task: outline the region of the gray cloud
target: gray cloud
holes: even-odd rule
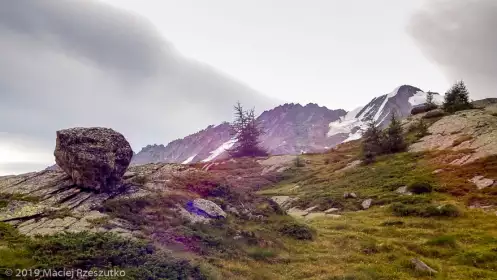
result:
[[[464,79],[467,83],[473,98],[497,97],[497,57],[495,53],[497,49],[497,38],[494,34],[497,26],[497,2],[493,0],[431,0],[426,2],[425,6],[412,17],[408,30],[424,54],[442,69],[449,81]]]
[[[62,128],[77,126],[104,126],[111,127],[121,132],[129,139],[135,150],[148,143],[164,143],[200,129],[209,124],[217,123],[232,118],[232,104],[237,100],[261,110],[269,108],[276,102],[265,97],[254,90],[204,64],[186,59],[144,19],[105,4],[87,0],[46,0],[42,1],[0,1],[0,66],[0,95],[0,132],[28,139],[51,154],[55,143],[55,131]]]

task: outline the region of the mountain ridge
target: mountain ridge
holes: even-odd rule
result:
[[[257,119],[266,132],[261,138],[261,144],[272,155],[287,154],[297,154],[311,152],[322,152],[344,142],[355,140],[360,138],[369,118],[373,118],[379,126],[384,127],[389,123],[391,115],[395,114],[400,117],[405,117],[409,115],[413,107],[423,103],[426,99],[426,93],[416,87],[408,85],[401,85],[389,93],[375,97],[365,105],[348,112],[343,109],[332,109],[313,103],[302,105],[298,103],[286,103],[262,112]],[[224,122],[218,125],[211,125],[204,129],[180,139],[172,141],[166,145],[147,145],[133,157],[132,164],[156,163],[160,162],[188,164],[203,161],[209,161],[228,157],[226,150],[234,144],[228,122]],[[437,104],[443,102],[443,97],[437,94],[434,99]]]

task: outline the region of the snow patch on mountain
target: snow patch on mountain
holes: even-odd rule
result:
[[[229,149],[236,143],[236,139],[230,139],[224,143],[216,149],[214,151],[210,152],[210,156],[203,160],[201,161],[204,162],[208,162],[214,159]]]
[[[193,160],[196,156],[198,154],[196,154],[190,157],[181,163],[184,164],[188,164],[193,161]]]
[[[427,97],[427,93],[426,93],[422,91],[419,91],[411,97],[408,100],[411,105],[414,106],[420,105],[426,103]],[[442,105],[444,101],[444,97],[438,94],[434,94],[433,97],[433,102],[437,105]]]
[[[329,137],[340,134],[344,134],[348,137],[342,142],[345,142],[360,139],[364,130],[367,128],[367,122],[369,118],[373,119],[377,125],[382,126],[386,125],[390,116],[394,113],[399,117],[404,117],[408,115],[413,106],[417,106],[426,102],[426,93],[414,87],[405,85],[396,88],[391,92],[373,99],[366,105],[355,109],[349,112],[343,117],[336,121],[330,123],[327,135]],[[443,97],[435,93],[433,101],[437,104],[443,103]]]
[[[378,120],[383,113],[383,110],[385,106],[390,98],[394,97],[397,95],[400,88],[401,87],[397,87],[395,90],[390,93],[386,95],[383,102],[378,110],[377,110],[375,115],[374,118],[375,121],[379,121]]]

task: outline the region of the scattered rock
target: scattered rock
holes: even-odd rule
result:
[[[94,127],[96,128],[74,128],[57,131],[56,147],[54,153],[55,159],[58,166],[64,170],[72,179],[76,185],[102,192],[111,192],[120,186],[121,180],[128,167],[133,155],[133,152],[130,145],[123,135],[111,129]]]
[[[433,274],[437,273],[437,271],[433,269],[420,260],[416,258],[413,258],[412,260],[411,258],[411,262],[414,266],[415,270],[425,272],[429,272],[430,274],[434,273]]]
[[[438,169],[434,171],[433,170],[432,174],[438,174],[444,171],[443,169]]]
[[[319,207],[318,205],[314,206],[313,206],[306,209],[304,211],[308,212],[308,213],[313,211],[315,209]]]
[[[310,213],[306,211],[298,208],[297,207],[293,207],[287,211],[288,215],[295,217],[303,217],[305,216]]]
[[[469,180],[469,181],[476,185],[479,190],[489,187],[493,185],[495,181],[491,179],[485,178],[483,177],[485,176],[476,176]]]
[[[136,176],[137,174],[136,172],[132,172],[128,171],[124,173],[123,178],[124,179],[128,179]]]
[[[201,198],[193,200],[187,203],[187,210],[191,213],[209,218],[226,218],[227,215],[218,205],[211,201],[204,199],[199,199]]]
[[[396,191],[397,193],[402,194],[408,193],[407,192],[407,186],[401,186],[403,187],[399,187]]]
[[[350,193],[346,192],[346,194],[345,192],[343,196],[345,199],[350,198],[357,198],[357,196],[354,192]]]
[[[338,208],[331,208],[326,210],[323,212],[327,214],[330,213],[340,211],[340,209]]]
[[[357,160],[353,161],[349,163],[343,168],[335,172],[342,172],[353,168],[356,167],[362,163],[362,161],[360,160]]]
[[[289,196],[274,196],[270,198],[275,202],[283,209],[288,209],[293,201],[297,200],[297,198],[293,198]]]
[[[400,194],[407,195],[412,195],[412,193],[408,191],[408,187],[406,186],[402,186],[404,187],[399,187],[395,192]]]
[[[362,208],[365,209],[369,209],[372,203],[372,199],[368,199],[364,200],[361,204]]]
[[[180,206],[178,206],[178,211],[180,216],[184,219],[192,223],[206,223],[210,221],[210,219],[206,217],[192,213],[188,212],[187,210]]]

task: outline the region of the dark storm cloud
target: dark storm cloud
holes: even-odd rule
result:
[[[273,102],[246,86],[218,72],[206,65],[183,58],[145,19],[104,4],[86,0],[45,0],[41,1],[0,1],[0,132],[27,138],[50,153],[55,144],[55,131],[62,128],[77,126],[104,126],[111,127],[121,132],[129,139],[135,150],[148,143],[162,143],[184,136],[208,125],[230,119],[232,115],[232,104],[237,100],[261,110],[270,107]]]
[[[413,16],[409,29],[411,34],[425,55],[441,67],[449,81],[464,79],[467,83],[473,98],[497,97],[497,38],[496,34],[497,22],[497,1],[493,0],[429,0],[420,11]]]

